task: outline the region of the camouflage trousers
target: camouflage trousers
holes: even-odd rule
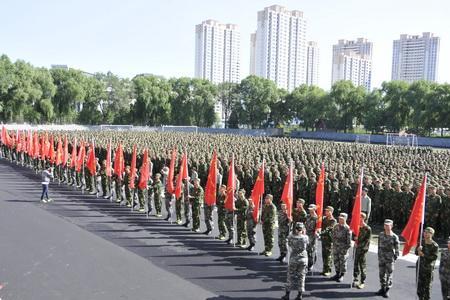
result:
[[[132,205],[132,194],[131,190],[128,186],[127,184],[125,187],[125,194],[127,205]]]
[[[393,283],[394,262],[380,262],[379,260],[379,274],[380,284],[381,288],[391,288]]]
[[[238,245],[244,245],[246,242],[247,235],[246,228],[246,220],[245,216],[239,215],[238,214],[236,219],[237,225],[237,241],[236,241]]]
[[[255,245],[256,243],[256,225],[253,219],[249,220],[247,220],[247,234],[250,245]]]
[[[430,296],[433,278],[433,269],[429,270],[422,267],[419,270],[418,281],[417,290],[417,294],[419,298],[419,300],[430,300]]]
[[[166,193],[165,198],[165,207],[167,215],[166,217],[169,219],[171,219],[172,215],[172,202],[175,198],[175,196],[174,194]]]
[[[266,252],[271,252],[273,248],[274,242],[274,233],[273,235],[274,228],[274,224],[270,223],[264,223],[262,228],[263,230],[263,234],[265,249]]]
[[[226,212],[225,219],[226,228],[228,232],[228,238],[233,238],[234,232],[234,214],[231,212]]]
[[[346,273],[347,269],[347,261],[349,256],[348,251],[347,249],[343,249],[337,245],[333,243],[333,259],[336,273],[341,274],[342,274]]]
[[[192,229],[195,230],[199,230],[200,228],[200,220],[201,210],[200,212],[201,206],[199,202],[200,201],[193,201],[192,206]]]
[[[363,250],[357,248],[355,252],[354,262],[353,275],[353,281],[357,281],[360,275],[360,282],[364,284],[366,277],[366,269],[367,267],[366,262],[367,250]]]
[[[142,190],[143,189],[138,189],[138,194],[139,208],[142,209],[145,207],[145,197],[146,189]]]
[[[323,272],[326,273],[330,273],[332,270],[332,243],[326,242],[322,240],[322,254],[323,268]]]
[[[440,276],[441,286],[441,290],[443,299],[445,300],[449,298],[450,298],[450,278],[442,276]]]
[[[175,202],[176,221],[179,222],[181,222],[182,218],[182,199],[176,199]]]
[[[307,267],[308,263],[306,258],[304,259],[299,261],[293,262],[289,262],[287,274],[287,282],[285,288],[288,293],[292,290],[297,290],[300,292],[304,292],[305,290],[305,279],[307,271]]]
[[[308,270],[309,268],[310,270],[317,260],[316,246],[316,239],[313,235],[313,237],[309,236],[309,243],[306,250],[307,250],[308,258]]]
[[[162,207],[162,202],[161,195],[156,195],[154,196],[154,200],[155,210],[157,215],[161,215]]]
[[[282,227],[280,226],[279,230],[278,231],[278,244],[280,252],[280,254],[287,254],[287,238],[289,234],[289,226],[286,227],[288,228]]]
[[[218,222],[219,236],[221,237],[225,237],[228,231],[227,229],[226,222],[226,212],[224,208],[220,207],[218,207],[218,213],[217,211],[218,217]]]
[[[214,228],[213,215],[214,206],[210,206],[205,204],[204,207],[204,218],[207,230],[211,232]]]
[[[185,198],[186,199],[183,199],[184,210],[185,222],[189,224],[192,218],[191,211],[191,207],[189,199]]]
[[[109,181],[107,176],[106,175],[102,175],[101,178],[102,194],[103,197],[108,195],[109,193]]]

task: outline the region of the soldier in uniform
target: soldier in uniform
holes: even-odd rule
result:
[[[102,190],[102,196],[103,198],[107,198],[107,196],[109,193],[109,189],[108,178],[106,172],[106,160],[102,160],[102,165],[100,169],[101,182]]]
[[[335,225],[332,231],[333,245],[332,252],[333,250],[333,258],[335,267],[336,275],[330,279],[340,282],[342,282],[347,269],[348,251],[351,246],[351,232],[349,227],[346,222],[347,218],[347,213],[340,213],[338,220],[338,224]]]
[[[309,214],[307,218],[305,226],[306,228],[306,235],[307,233],[309,239],[309,243],[307,248],[308,258],[308,271],[310,271],[315,263],[317,259],[316,250],[317,235],[316,226],[318,217],[316,213],[316,205],[314,204],[310,204],[308,208],[309,212]]]
[[[162,183],[161,179],[161,175],[162,174],[158,173],[155,176],[155,182],[153,183],[154,201],[155,209],[157,218],[162,216],[161,212],[162,208],[162,200],[164,189],[163,183]]]
[[[226,185],[222,184],[219,189],[217,200],[217,207],[218,223],[219,235],[218,239],[221,240],[225,240],[227,233],[228,233],[226,225],[226,211],[225,207],[226,191]]]
[[[287,282],[285,288],[287,293],[281,298],[284,300],[289,300],[291,290],[298,289],[298,296],[294,299],[298,300],[302,300],[302,295],[305,290],[305,279],[307,271],[308,257],[306,249],[309,242],[308,236],[305,233],[305,227],[303,223],[297,222],[295,224],[293,232],[289,235],[288,240],[288,244],[290,249],[290,253],[287,276]]]
[[[256,227],[257,223],[254,218],[253,216],[254,210],[254,202],[250,199],[249,204],[249,205],[246,212],[247,232],[247,234],[249,242],[249,246],[246,249],[251,252],[254,248],[256,243],[256,237],[255,239],[256,233]]]
[[[208,205],[205,201],[204,206],[204,218],[206,227],[206,231],[203,233],[207,235],[211,234],[211,233],[214,228],[213,213],[215,206],[214,204],[210,205]]]
[[[238,196],[237,199],[235,203],[236,213],[235,211],[236,216],[237,228],[237,238],[236,245],[246,247],[247,230],[246,229],[246,213],[249,203],[245,196],[245,191],[246,190],[242,189],[238,192]]]
[[[307,214],[306,210],[304,208],[305,200],[301,198],[299,198],[295,203],[295,207],[292,212],[292,223],[294,224],[298,222],[300,222],[304,224],[306,222]]]
[[[193,188],[193,186],[189,181],[189,176],[187,179],[183,179],[183,196],[182,196],[184,208],[185,223],[182,225],[187,228],[190,224],[192,216],[191,213],[191,201],[190,194]]]
[[[167,212],[166,218],[164,218],[165,221],[169,221],[171,219],[172,215],[172,204],[174,199],[175,201],[175,194],[168,191],[167,186],[165,186],[164,192],[165,200],[165,204],[166,214]]]
[[[322,250],[323,270],[321,274],[328,277],[331,273],[332,255],[332,246],[333,244],[332,231],[337,222],[333,215],[334,208],[331,206],[327,206],[325,209],[325,215],[322,221],[322,229],[320,234],[321,238]]]
[[[175,194],[175,205],[176,223],[179,225],[183,224],[182,223],[182,208],[183,200],[182,202],[183,194],[183,183],[181,183],[181,193],[178,199]],[[182,176],[179,174],[176,176]],[[177,180],[178,182],[178,177],[177,178],[176,182]]]
[[[260,255],[271,256],[272,254],[272,250],[274,242],[274,231],[276,220],[277,215],[277,211],[276,206],[272,202],[274,197],[270,194],[267,194],[265,197],[264,207],[263,205],[261,220],[263,232],[264,242],[264,251]]]
[[[430,186],[428,190],[426,202],[425,215],[425,225],[433,228],[437,228],[438,227],[439,217],[442,201],[441,197],[436,193],[436,189],[434,186]],[[439,227],[438,230],[440,229]]]
[[[275,260],[282,262],[283,262],[287,254],[287,239],[289,234],[290,228],[290,220],[288,214],[287,207],[285,203],[281,203],[281,210],[278,216],[278,243],[280,252],[280,256]]]
[[[447,300],[450,299],[450,236],[447,241],[447,248],[443,249],[441,253],[441,256],[439,268],[439,275],[441,283],[441,288],[443,300]]]
[[[191,194],[190,197],[192,200],[192,231],[197,232],[201,231],[200,230],[200,218],[201,210],[200,212],[201,207],[203,204],[203,189],[200,185],[200,180],[201,179],[197,178],[194,181],[194,186]]]
[[[357,243],[355,246],[356,248],[355,253],[353,273],[353,282],[352,287],[356,287],[359,289],[363,289],[365,285],[366,273],[366,257],[369,249],[371,236],[372,231],[370,226],[366,224],[366,220],[368,219],[366,214],[362,212],[360,219],[360,225],[358,237],[354,236],[354,240],[355,238]],[[358,279],[360,275],[360,280]]]
[[[420,300],[430,300],[430,295],[435,265],[438,255],[438,251],[439,247],[437,243],[433,240],[434,229],[430,227],[427,227],[424,232],[424,241],[422,245],[416,248],[416,253],[419,257],[419,258],[416,264],[416,269],[418,269],[418,275],[417,294]]]
[[[397,259],[399,255],[399,238],[392,230],[393,225],[393,221],[387,218],[384,222],[384,231],[379,234],[378,245],[378,252],[379,274],[380,283],[381,289],[375,294],[388,298],[389,296],[389,290],[392,286],[393,282],[392,283],[393,278],[394,264]]]
[[[123,182],[125,190],[126,202],[127,207],[131,207],[132,205],[132,198],[131,191],[129,186],[130,182],[130,166],[126,166],[124,179]]]

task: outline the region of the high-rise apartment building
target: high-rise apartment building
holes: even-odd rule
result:
[[[307,59],[306,80],[306,84],[309,85],[318,85],[319,73],[319,49],[316,42],[310,41],[309,41],[307,45]]]

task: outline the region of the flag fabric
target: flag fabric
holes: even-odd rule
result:
[[[426,189],[427,183],[427,175],[425,175],[421,186],[419,192],[417,196],[410,216],[407,224],[400,235],[405,239],[405,243],[402,255],[408,254],[411,248],[417,246],[420,232],[421,230],[421,226],[423,226],[425,210]]]
[[[77,157],[77,140],[78,139],[74,138],[74,141],[72,145],[72,151],[71,155],[70,168],[72,168],[76,167]]]
[[[234,211],[235,209],[234,197],[236,190],[236,185],[234,165],[234,156],[233,156],[230,163],[228,178],[227,185],[226,197],[225,204],[225,208],[229,211]]]
[[[39,158],[40,153],[40,149],[39,138],[37,132],[35,132],[33,138],[33,157],[35,158]]]
[[[95,145],[93,141],[89,150],[88,159],[86,165],[92,176],[94,176],[96,172],[96,164],[95,149]]]
[[[62,160],[61,163],[64,168],[67,164],[68,158],[69,158],[68,145],[68,140],[66,135],[65,137],[64,144],[64,148],[62,156]]]
[[[172,151],[171,159],[170,164],[167,180],[166,185],[166,189],[168,193],[172,194],[175,192],[174,181],[173,183],[174,178],[174,174],[175,170],[174,171],[176,159],[177,153],[175,147]]]
[[[3,124],[2,128],[1,139],[2,143],[8,147],[11,147],[12,143],[11,139],[7,130]]]
[[[123,149],[121,144],[120,142],[116,150],[114,158],[114,174],[116,174],[120,180],[121,178],[122,180],[124,169],[125,171],[125,165],[124,160]]]
[[[210,163],[209,171],[206,185],[205,190],[205,203],[210,206],[216,204],[217,182],[217,156],[216,151],[213,151],[213,156]]]
[[[105,170],[107,178],[112,176],[111,165],[111,160],[112,162],[111,155],[111,140],[108,144],[107,149],[106,166]]]
[[[322,162],[321,171],[318,182],[316,188],[316,200],[315,198],[316,205],[317,217],[318,217],[316,225],[316,230],[321,229],[322,225],[323,209],[324,189],[325,177],[325,171],[324,162]]]
[[[28,134],[27,143],[27,147],[26,152],[30,158],[34,156],[33,149],[33,136],[31,130],[29,130]]]
[[[293,196],[293,171],[292,162],[289,167],[288,173],[286,179],[281,198],[281,200],[285,205],[286,203],[288,219],[292,221],[292,216]]]
[[[57,146],[56,155],[55,164],[58,166],[62,164],[63,156],[63,149],[62,144],[61,137],[58,137],[58,142]]]
[[[143,161],[142,165],[140,169],[140,176],[138,186],[141,190],[147,189],[148,182],[149,178],[149,172],[148,155],[148,151],[146,148],[144,151],[143,157]]]
[[[55,156],[54,143],[54,139],[53,135],[51,135],[50,140],[48,152],[48,157],[51,163],[55,163]]]
[[[361,172],[358,183],[357,191],[353,207],[351,220],[350,227],[351,230],[356,237],[358,237],[360,228],[361,210],[362,193],[363,183],[363,169],[361,169]]]
[[[129,188],[132,189],[136,188],[135,187],[136,169],[136,155],[137,157],[136,149],[136,145],[134,145],[133,148],[131,165],[130,176]]]
[[[178,175],[176,179],[175,194],[175,196],[177,200],[180,199],[182,190],[182,180],[188,178],[187,167],[187,154],[183,154],[180,169]]]
[[[265,163],[263,160],[263,162],[258,173],[258,176],[255,182],[251,195],[251,201],[252,201],[254,205],[253,216],[255,223],[257,223],[260,209],[261,202],[260,200],[264,193],[265,189],[264,182],[264,177]]]
[[[76,171],[78,172],[82,171],[82,168],[84,164],[86,154],[85,143],[82,141],[80,144],[80,149],[78,153],[78,157],[76,163]]]

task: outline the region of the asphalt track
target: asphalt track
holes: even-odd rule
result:
[[[50,184],[50,195],[56,201],[47,205],[40,203],[40,177],[31,170],[0,159],[0,300],[35,299],[192,299],[198,300],[241,299],[278,299],[282,296],[287,267],[269,258],[256,255],[262,248],[262,235],[258,227],[258,251],[250,252],[231,246],[214,238],[217,234],[217,228],[211,236],[194,233],[185,228],[151,216],[147,219],[144,215],[92,195],[87,195],[64,185]],[[350,289],[352,259],[344,283],[333,282],[317,274],[322,265],[319,246],[317,272],[307,277],[305,299],[384,299],[373,294],[379,289],[376,253],[368,253],[368,277],[365,290]],[[413,263],[400,259],[395,265],[394,286],[391,292],[391,299],[415,299],[415,268]],[[441,299],[438,275],[436,270],[431,299]],[[274,248],[274,258],[279,254]]]

